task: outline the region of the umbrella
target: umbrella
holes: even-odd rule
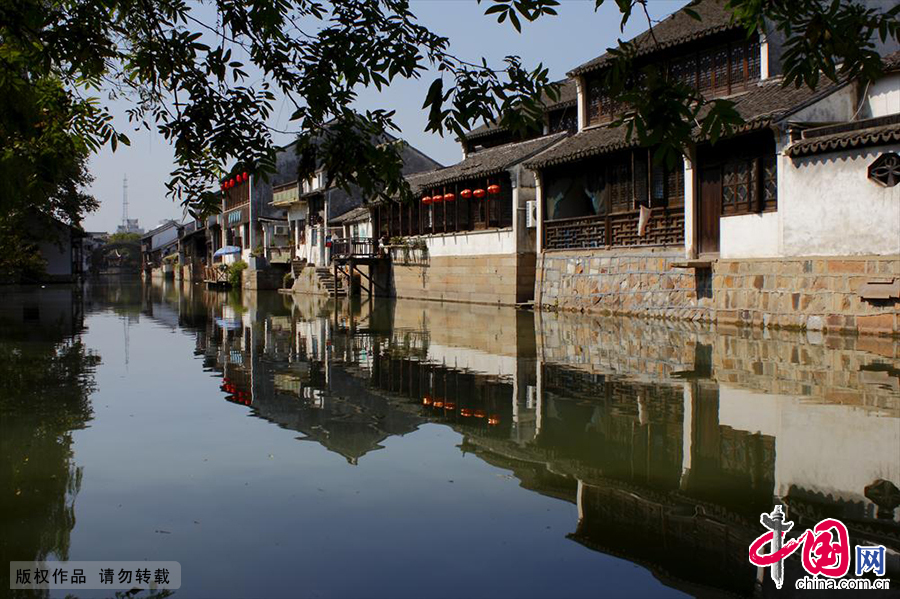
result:
[[[234,246],[224,246],[219,249],[214,253],[214,257],[216,257],[233,254],[238,254],[242,251],[240,247]]]

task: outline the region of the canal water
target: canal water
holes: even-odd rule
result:
[[[843,520],[854,544],[885,545],[896,589],[900,533],[900,344],[889,340],[736,329],[415,301],[352,301],[271,293],[213,293],[188,285],[109,282],[78,287],[0,289],[0,547],[3,595],[8,592],[7,563],[12,560],[165,560],[181,562],[183,584],[175,597],[660,597],[692,595],[779,596],[768,574],[748,563],[748,545],[763,532],[759,516],[780,502],[799,532],[828,516]],[[785,589],[802,573],[799,558],[787,561]]]

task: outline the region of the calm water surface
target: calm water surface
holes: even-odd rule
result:
[[[762,531],[758,515],[780,500],[800,529],[832,515],[849,525],[852,543],[886,544],[896,587],[900,541],[900,509],[873,489],[900,485],[900,343],[784,332],[745,331],[410,301],[352,302],[268,293],[216,294],[191,286],[106,282],[83,287],[0,288],[0,594],[8,593],[6,562],[13,560],[174,560],[182,563],[183,585],[175,597],[511,597],[777,595],[771,581],[747,563],[747,546]],[[799,563],[787,563],[788,581],[799,576]]]

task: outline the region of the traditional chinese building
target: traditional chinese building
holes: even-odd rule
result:
[[[745,122],[734,135],[713,145],[699,135],[682,161],[672,167],[652,161],[653,148],[639,147],[623,127],[609,126],[623,111],[606,95],[603,80],[610,57],[605,54],[570,71],[577,86],[577,132],[527,161],[537,178],[538,217],[535,304],[545,307],[753,324],[900,333],[900,197],[897,185],[900,86],[896,54],[885,59],[886,76],[868,85],[860,81],[824,82],[816,89],[784,87],[779,62],[782,50],[778,34],[761,30],[750,38],[719,1],[707,0],[692,6],[700,21],[680,10],[635,39],[638,65],[655,65],[710,98],[728,98]]]
[[[329,183],[326,170],[320,167],[307,181],[299,181],[296,176],[297,160],[292,144],[278,154],[283,157],[286,168],[278,170],[286,175],[273,186],[270,206],[276,209],[286,210],[288,227],[285,238],[292,251],[291,260],[327,268],[331,261],[330,241],[354,232],[365,237],[371,237],[371,227],[367,218],[358,211],[350,213],[364,204],[364,194],[359,190],[348,191]],[[441,165],[417,149],[387,133],[382,143],[401,144],[400,154],[403,161],[403,174],[410,174],[437,168]],[[349,230],[345,232],[345,225],[350,225]]]
[[[564,138],[566,132],[575,129],[575,87],[573,81],[563,81],[557,99],[545,98],[544,129],[517,135],[494,124],[483,125],[462,139],[463,160],[455,165],[408,177],[415,199],[411,202],[385,202],[373,207],[374,227],[381,237],[400,241],[391,251],[390,294],[399,297],[512,305],[533,300],[536,251],[535,222],[528,214],[534,210],[535,180],[533,173],[523,166],[524,162]]]

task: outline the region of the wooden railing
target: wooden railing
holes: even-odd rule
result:
[[[544,248],[549,250],[560,249],[578,249],[601,248],[606,247],[606,216],[601,216],[569,218],[544,222]]]
[[[544,250],[590,249],[622,247],[678,245],[684,243],[684,213],[682,207],[674,207],[670,209],[658,208],[652,210],[643,236],[638,234],[639,211],[634,211],[609,215],[578,217],[543,222],[544,238]]]
[[[378,240],[373,238],[341,238],[339,239],[333,239],[331,249],[333,258],[349,258],[353,257],[364,258],[378,257]]]
[[[203,272],[203,280],[208,283],[223,284],[230,282],[227,269],[221,267],[221,265],[215,265],[213,266],[205,266]]]

